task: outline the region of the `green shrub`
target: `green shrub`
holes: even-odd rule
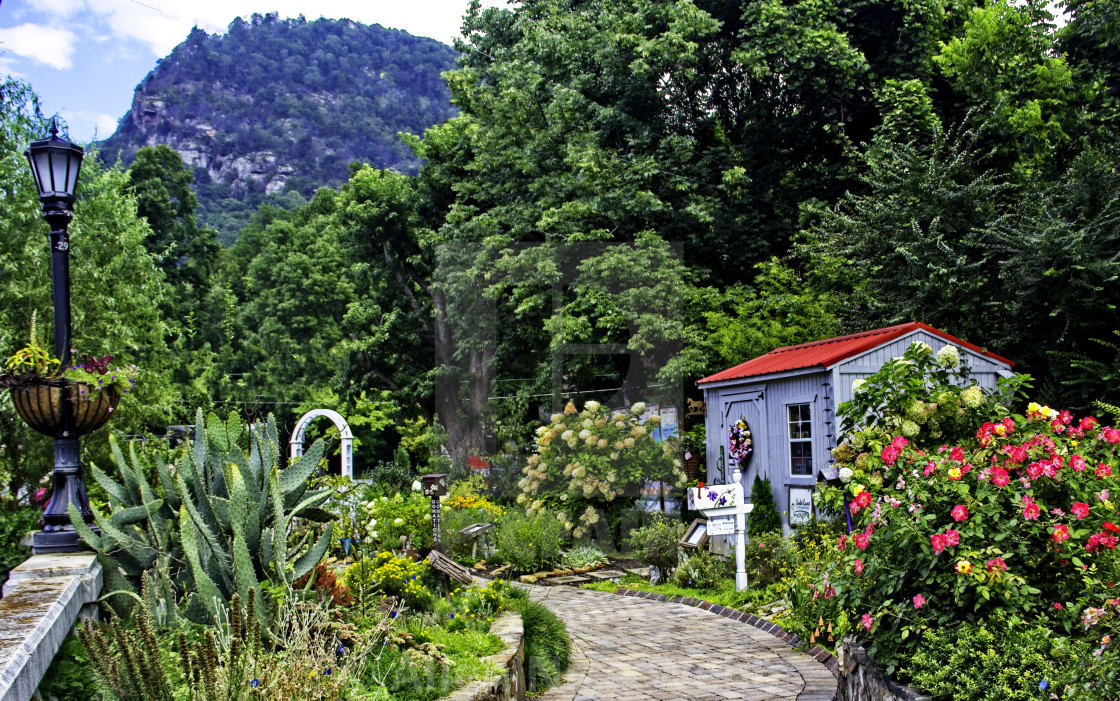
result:
[[[564,554],[561,560],[561,566],[567,568],[589,567],[597,565],[605,561],[605,554],[598,548],[592,545],[586,545],[573,548]]]
[[[370,558],[364,559],[350,566],[345,572],[344,583],[356,596],[364,597],[367,592],[375,592],[388,596],[396,596],[403,600],[408,607],[417,611],[429,610],[432,603],[432,595],[425,580],[430,567],[424,562],[415,562],[407,557],[397,556],[390,552],[382,551]]]
[[[772,486],[769,479],[762,479],[756,474],[750,497],[754,507],[751,513],[747,515],[747,532],[753,536],[782,530],[782,523],[772,491]]]
[[[533,572],[553,567],[560,561],[562,540],[565,534],[564,526],[555,515],[541,508],[532,514],[515,512],[507,515],[499,526],[497,536],[497,545],[501,556],[521,572]]]
[[[959,701],[1016,701],[1049,697],[1049,693],[1040,693],[1043,681],[1048,689],[1056,674],[1050,653],[1052,644],[1051,632],[1045,626],[1028,626],[1021,619],[998,613],[977,624],[965,623],[956,628],[932,629],[925,634],[911,659],[900,671],[900,676],[908,678],[913,686],[939,699]]]
[[[720,588],[721,581],[734,575],[734,566],[729,562],[716,558],[707,551],[701,550],[683,558],[674,573],[673,580],[678,586],[691,588],[716,590]]]
[[[659,569],[663,578],[667,578],[670,572],[677,567],[679,552],[679,541],[684,525],[663,519],[659,519],[646,526],[630,531],[628,543],[637,559]]]
[[[751,584],[764,587],[777,582],[796,565],[794,554],[780,533],[771,532],[758,536],[753,536],[745,547],[745,567]]]

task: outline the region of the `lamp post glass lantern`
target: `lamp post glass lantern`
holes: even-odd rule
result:
[[[71,330],[68,226],[73,217],[72,207],[84,152],[82,148],[59,137],[56,123],[52,120],[49,139],[32,142],[26,154],[38,189],[44,218],[50,226],[49,239],[51,254],[52,303],[54,318],[54,350],[63,370],[70,365],[70,346]],[[42,529],[33,536],[32,546],[35,553],[73,552],[85,550],[70,520],[68,508],[72,503],[89,525],[93,520],[81,471],[79,435],[74,426],[74,407],[69,392],[62,392],[62,429],[55,439],[55,464],[53,474],[53,491],[42,518]]]

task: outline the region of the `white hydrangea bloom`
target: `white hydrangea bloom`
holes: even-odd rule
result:
[[[946,345],[937,352],[936,359],[939,365],[946,368],[957,367],[959,364],[959,350],[956,346],[950,345]]]
[[[646,410],[647,406],[644,402],[637,402],[632,406],[630,411],[635,415],[639,415],[643,414]]]
[[[843,483],[847,484],[851,480],[854,475],[853,469],[846,467],[842,467],[839,471],[839,478]]]
[[[857,379],[852,381],[852,390],[853,394],[859,394],[863,388],[866,383],[866,379]]]

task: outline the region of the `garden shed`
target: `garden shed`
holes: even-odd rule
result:
[[[706,409],[706,475],[708,483],[723,483],[730,478],[733,466],[728,464],[728,430],[743,418],[750,430],[753,450],[741,470],[743,487],[748,499],[756,474],[769,479],[785,531],[789,530],[791,513],[794,524],[812,514],[811,496],[819,472],[832,464],[831,450],[837,445],[835,408],[852,397],[852,381],[874,375],[889,358],[900,356],[914,342],[923,341],[937,351],[948,343],[957,347],[963,364],[982,387],[994,388],[998,378],[1012,375],[1013,362],[921,322],[909,323],[778,349],[697,381],[703,392]],[[727,544],[713,544],[713,551],[722,552]]]

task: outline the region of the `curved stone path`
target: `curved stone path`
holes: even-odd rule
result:
[[[724,699],[812,701],[832,701],[836,690],[836,679],[824,665],[771,634],[752,626],[694,607],[563,586],[529,586],[532,598],[548,605],[565,623],[573,641],[572,665],[560,684],[539,697],[539,701],[720,701]]]

